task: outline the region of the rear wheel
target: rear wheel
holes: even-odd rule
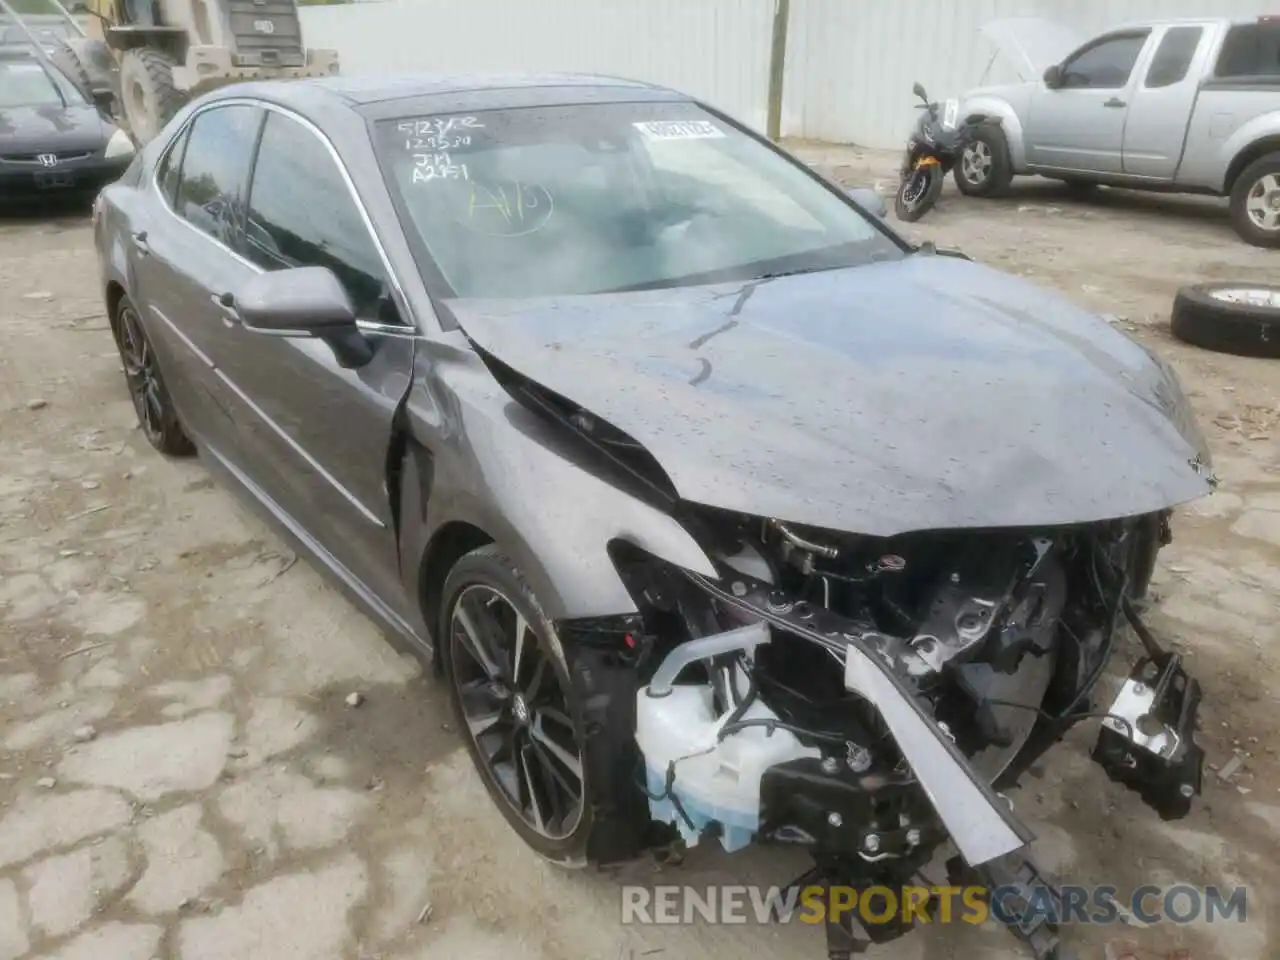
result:
[[[195,453],[195,447],[184,431],[161,374],[157,358],[134,307],[128,298],[122,298],[118,307],[114,329],[128,388],[140,426],[149,443],[158,451],[169,456],[189,456]]]
[[[168,122],[183,105],[184,96],[175,88],[172,73],[175,62],[167,53],[151,48],[143,47],[126,51],[120,61],[119,78],[121,109],[132,137],[138,144],[144,144],[155,138]]]
[[[1265,155],[1251,164],[1237,178],[1230,195],[1230,214],[1233,226],[1241,238],[1252,245],[1263,247],[1280,247],[1280,152]]]
[[[517,567],[492,544],[464,556],[450,573],[444,586],[439,637],[453,708],[469,751],[487,789],[509,823],[538,854],[565,867],[586,864],[588,842],[595,825],[593,804],[589,803],[590,771],[586,758],[583,712],[574,690],[561,641]]]

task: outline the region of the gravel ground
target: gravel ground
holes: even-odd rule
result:
[[[562,874],[531,855],[491,805],[448,723],[444,691],[208,477],[198,462],[169,462],[152,453],[137,429],[101,306],[86,211],[0,218],[0,956],[98,960],[325,960],[331,958],[514,960],[615,960],[638,957],[815,960],[823,955],[821,935],[809,926],[620,926],[621,883],[785,882],[805,864],[773,850],[730,857],[700,847],[679,866],[640,865],[613,873]],[[1280,774],[1275,737],[1280,596],[1280,363],[1214,355],[1175,343],[1167,332],[1167,311],[1177,285],[1203,278],[1270,279],[1276,256],[1244,246],[1231,233],[1221,203],[1106,192],[1084,205],[1049,184],[1028,184],[1004,201],[969,201],[949,189],[937,211],[907,231],[1032,278],[1106,314],[1174,363],[1209,434],[1223,486],[1212,498],[1181,511],[1157,575],[1153,628],[1183,651],[1205,688],[1202,741],[1215,768],[1237,767],[1226,782],[1210,772],[1206,795],[1187,820],[1166,825],[1087,761],[1092,729],[1056,749],[1012,799],[1036,830],[1043,864],[1082,883],[1249,885],[1248,922],[1071,930],[1086,958],[1122,955],[1254,960],[1280,956]],[[964,925],[926,930],[872,954],[904,960],[1019,957],[1006,933]],[[847,183],[890,185],[895,157],[800,144],[799,151]]]

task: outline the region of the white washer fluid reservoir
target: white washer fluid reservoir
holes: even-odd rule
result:
[[[730,715],[715,716],[711,687],[705,684],[674,685],[666,696],[650,697],[647,687],[637,693],[637,742],[644,756],[651,815],[660,822],[675,823],[688,846],[694,846],[708,826],[714,823],[721,825],[721,844],[730,853],[750,843],[760,826],[760,786],[763,773],[770,766],[805,757],[821,757],[820,750],[803,746],[790,731],[762,726],[744,727],[717,743],[717,734]],[[758,699],[743,713],[742,720],[778,720],[777,715]],[[667,795],[667,779],[674,763],[674,781]]]

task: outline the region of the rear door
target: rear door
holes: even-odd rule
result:
[[[1191,116],[1214,36],[1209,24],[1180,24],[1156,29],[1153,34],[1154,51],[1132,93],[1124,132],[1123,169],[1126,174],[1162,180],[1172,180],[1176,173]]]
[[[1149,40],[1149,28],[1112,32],[1091,41],[1064,60],[1060,85],[1052,89],[1042,82],[1034,92],[1025,133],[1028,161],[1034,168],[1117,175],[1123,172],[1123,141],[1128,103],[1136,78],[1138,62]]]
[[[302,119],[273,108],[263,128],[247,199],[240,251],[257,269],[272,271],[304,266],[324,266],[333,271],[351,296],[371,358],[355,367],[344,367],[333,344],[318,340],[263,335],[233,324],[216,361],[254,413],[254,425],[243,435],[255,479],[282,511],[298,521],[331,557],[401,617],[406,616],[388,482],[388,454],[395,412],[410,383],[415,329],[402,321],[402,307],[393,297],[389,273],[356,193],[336,154],[318,130]],[[221,292],[234,295],[234,285]]]
[[[237,415],[235,396],[215,367],[221,339],[227,334],[225,320],[210,294],[253,274],[254,268],[235,252],[252,153],[263,117],[262,109],[241,102],[211,107],[196,114],[159,164],[146,220],[131,224],[137,290],[147,329],[162,341],[165,359],[180,370],[180,376],[169,378],[180,392],[176,399],[199,442],[225,458],[238,459],[238,434],[244,411]]]

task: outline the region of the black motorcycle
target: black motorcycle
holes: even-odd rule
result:
[[[895,213],[899,220],[913,222],[920,219],[936,202],[942,192],[945,178],[960,158],[966,146],[975,136],[977,123],[958,123],[958,100],[949,100],[944,104],[930,102],[922,85],[916,82],[912,91],[922,102],[920,107],[923,111],[909,138],[900,174],[900,183],[895,200]]]

